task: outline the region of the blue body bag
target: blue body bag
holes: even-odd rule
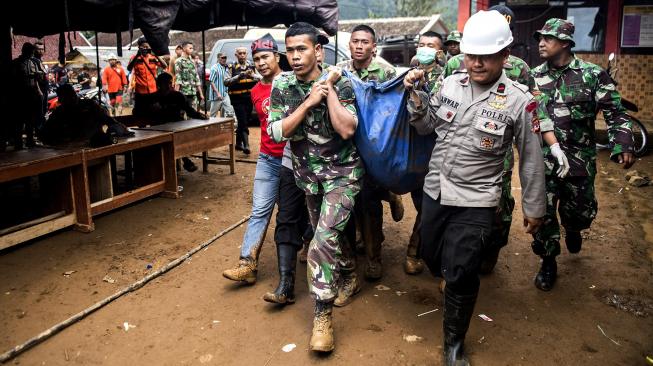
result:
[[[374,81],[364,82],[351,73],[343,70],[343,74],[350,79],[355,94],[358,113],[358,126],[354,137],[356,146],[365,166],[366,174],[370,175],[376,183],[397,194],[404,194],[422,188],[424,179],[428,171],[428,166],[432,151],[435,145],[436,137],[435,133],[422,136],[409,123],[409,114],[406,106],[408,94],[403,85],[404,73],[393,79],[380,84]]]

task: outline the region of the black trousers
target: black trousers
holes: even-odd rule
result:
[[[253,107],[251,99],[235,98],[231,100],[237,121],[236,138],[236,145],[243,147],[249,147],[248,140],[249,131],[248,128],[249,119],[251,115]]]
[[[150,113],[152,104],[156,101],[155,93],[146,94],[134,93],[134,102],[133,115],[142,117],[146,116]]]
[[[421,237],[420,256],[434,275],[445,279],[447,288],[452,290],[461,295],[474,295],[478,293],[480,281],[478,273],[484,250],[488,247],[490,235],[494,218],[495,208],[477,207],[465,207],[445,206],[440,204],[440,200],[435,200],[425,193],[422,200]]]
[[[304,191],[297,187],[294,176],[293,171],[283,166],[280,170],[280,178],[278,208],[276,218],[276,225],[274,238],[277,245],[291,245],[298,250],[302,249],[303,242],[302,237],[306,235],[310,227],[305,195]]]

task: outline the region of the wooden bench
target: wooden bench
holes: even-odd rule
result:
[[[84,167],[83,152],[79,149],[56,149],[40,147],[30,149],[8,152],[0,154],[0,183],[3,187],[3,193],[12,184],[19,184],[23,181],[23,188],[29,186],[29,182],[24,179],[36,176],[39,180],[39,209],[33,209],[25,202],[9,203],[5,197],[2,207],[2,221],[0,225],[0,250],[72,225],[78,230],[88,232],[93,231],[93,224],[87,211],[83,209],[85,200],[86,189],[82,184],[85,172]],[[19,204],[20,208],[12,211],[11,204]]]
[[[168,123],[141,128],[141,130],[158,131],[164,131],[173,133],[174,154],[176,159],[198,153],[202,153],[203,172],[208,172],[208,164],[229,165],[230,169],[230,174],[235,174],[235,155],[234,132],[234,122],[233,118],[212,118],[208,120],[202,120],[194,119]],[[208,151],[215,148],[229,145],[229,156],[227,159],[209,156]]]

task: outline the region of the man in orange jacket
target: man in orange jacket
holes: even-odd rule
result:
[[[122,104],[122,95],[128,84],[125,70],[118,63],[117,57],[113,54],[107,55],[107,58],[109,65],[104,68],[102,72],[102,86],[103,92],[108,93],[111,110],[111,114],[115,116],[116,114],[116,104],[119,108]]]

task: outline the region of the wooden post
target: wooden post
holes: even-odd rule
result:
[[[88,179],[86,155],[84,151],[82,159],[83,161],[81,165],[72,167],[72,183],[76,221],[74,225],[75,230],[88,233],[94,230],[94,224],[92,220],[92,216],[90,194]]]
[[[458,0],[458,22],[457,27],[458,31],[462,32],[465,24],[471,15],[471,0]]]
[[[622,18],[623,0],[615,0],[611,1],[608,1],[607,16],[605,39],[605,48],[604,53],[608,54],[612,52],[616,54],[620,53],[620,32],[622,24]]]

